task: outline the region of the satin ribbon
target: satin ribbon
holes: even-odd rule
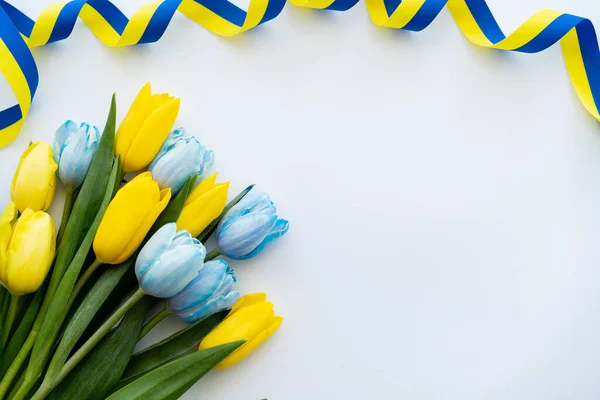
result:
[[[110,47],[116,47],[155,42],[163,35],[175,12],[180,12],[210,31],[223,36],[233,36],[255,27],[276,17],[284,7],[286,0],[251,0],[247,12],[226,0],[156,0],[143,6],[129,19],[109,0],[75,0],[51,5],[42,11],[38,19],[34,21],[4,0],[0,0],[0,70],[7,80],[17,100],[17,104],[0,112],[0,147],[5,146],[17,136],[29,111],[39,80],[37,68],[30,49],[67,38],[79,17],[101,42]],[[600,53],[594,27],[589,19],[551,10],[538,11],[507,37],[499,27],[485,0],[365,0],[370,17],[376,25],[390,28],[419,31],[427,27],[446,5],[459,28],[474,45],[500,50],[533,53],[542,51],[560,40],[567,69],[576,92],[583,105],[596,119],[600,120],[597,103],[600,99]],[[290,0],[295,6],[338,11],[345,11],[357,4],[359,0]]]

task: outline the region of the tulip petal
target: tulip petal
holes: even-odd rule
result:
[[[226,205],[229,186],[229,182],[225,182],[215,186],[207,192],[198,197],[191,203],[185,205],[177,221],[178,229],[184,229],[190,232],[192,236],[197,236],[214,220],[221,214]]]
[[[228,368],[236,364],[246,357],[271,336],[278,330],[283,321],[283,317],[276,316],[271,318],[266,328],[258,335],[255,338],[251,339],[216,366],[216,369],[221,369]]]
[[[153,264],[155,260],[161,256],[168,248],[173,239],[176,235],[176,223],[169,223],[166,224],[153,234],[144,246],[137,257],[135,265],[135,271],[138,278]]]
[[[145,218],[139,225],[125,248],[124,252],[115,260],[114,264],[118,264],[124,261],[130,257],[140,245],[147,234],[158,217],[166,207],[168,204],[171,196],[170,189],[164,189],[159,192],[159,200],[149,212],[147,213]]]
[[[156,263],[145,271],[139,278],[140,286],[144,292],[155,297],[164,298],[168,298],[174,296],[186,287],[197,274],[202,265],[206,253],[203,246],[191,245],[183,245],[164,253]]]
[[[210,173],[214,165],[215,159],[214,152],[211,150],[206,150],[206,148],[203,154],[202,166],[200,170],[198,171],[199,177],[198,179],[201,181],[205,179],[208,174]]]
[[[228,274],[231,270],[226,262],[222,260],[215,260],[205,263],[203,267],[198,273],[196,277],[179,293],[175,296],[169,299],[168,304],[169,309],[173,312],[178,312],[197,307],[210,299],[220,287]],[[227,293],[233,285],[232,283],[227,291]]]
[[[232,307],[236,303],[240,296],[239,292],[235,291],[230,291],[226,296],[219,296],[212,298],[207,302],[193,308],[176,314],[177,317],[187,323],[192,323],[198,321],[218,312],[225,310]]]
[[[167,138],[161,147],[159,151],[151,163],[147,168],[151,171],[156,164],[160,159],[163,156],[172,148],[179,139],[185,136],[185,132],[184,128],[179,128],[172,131],[167,137]]]
[[[240,260],[244,260],[249,259],[256,256],[262,252],[268,245],[284,235],[289,229],[289,222],[284,219],[278,219],[276,223],[272,229],[262,242],[252,251],[246,255],[236,259]]]
[[[214,188],[217,175],[216,171],[215,173],[203,180],[198,180],[199,184],[190,194],[183,205],[187,205],[190,204],[199,198],[210,190]]]
[[[108,264],[118,264],[129,258],[138,247],[159,215],[165,208],[170,198],[170,189],[160,191],[157,183],[153,181],[150,173],[147,172],[139,175],[119,190],[107,208],[94,239],[94,250],[99,260]]]
[[[167,102],[151,112],[144,121],[134,138],[125,156],[124,165],[124,170],[129,172],[140,170],[147,167],[155,157],[169,133],[174,123],[178,113],[180,105],[180,100],[177,98],[167,101]]]
[[[19,211],[23,212],[26,208],[30,208],[36,211],[41,210],[45,210],[49,207],[54,196],[56,181],[56,173],[57,165],[54,161],[51,148],[49,144],[42,142],[35,142],[28,147],[23,153],[16,171],[13,177],[11,192],[11,198],[15,203]]]
[[[242,259],[259,246],[270,232],[275,225],[277,220],[277,215],[272,213],[262,213],[253,213],[241,216],[223,227],[219,228],[217,236],[218,246],[221,252],[232,259]]]
[[[229,210],[220,223],[219,230],[224,228],[231,224],[234,220],[251,212],[256,208],[259,203],[261,205],[261,209],[268,205],[272,203],[268,194],[263,192],[259,192],[257,193],[252,193],[244,198],[237,204]]]
[[[7,282],[7,251],[11,238],[13,225],[17,219],[18,213],[15,203],[11,202],[6,208],[0,216],[0,281]]]
[[[155,158],[156,162],[152,165],[149,168],[161,188],[170,187],[173,193],[179,192],[184,185],[190,175],[198,173],[202,166],[203,155],[204,147],[193,137],[177,140],[168,150],[168,152],[159,158]]]
[[[59,165],[59,179],[63,184],[77,188],[82,184],[88,171],[98,146],[98,141],[100,134],[97,128],[86,123],[82,123],[78,131],[68,137],[63,147],[62,153]]]
[[[140,91],[132,103],[127,114],[118,129],[116,135],[115,150],[115,154],[121,156],[121,163],[125,164],[125,157],[141,127],[151,110],[151,90],[150,83],[147,83]]]
[[[242,296],[234,306],[231,311],[229,315],[231,315],[241,309],[251,305],[263,303],[267,302],[267,297],[266,293],[259,292]]]
[[[251,340],[258,336],[265,328],[274,315],[274,311],[272,303],[268,302],[253,304],[242,308],[233,313],[230,313],[227,318],[208,335],[203,340],[200,345],[200,350],[207,348],[234,341],[244,339]]]
[[[78,130],[78,126],[75,122],[71,120],[67,120],[59,127],[55,133],[55,138],[52,149],[53,151],[53,159],[58,165],[61,157],[62,150],[70,135]]]
[[[8,289],[15,295],[21,295],[36,291],[44,280],[52,262],[55,250],[55,226],[50,216],[44,212],[27,209],[17,221],[13,231],[7,254],[7,271],[5,283]]]

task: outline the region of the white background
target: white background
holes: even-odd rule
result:
[[[445,9],[424,33],[395,32],[374,26],[362,3],[346,13],[310,11],[288,5],[277,19],[232,40],[214,36],[179,14],[158,44],[116,50],[104,47],[80,22],[69,40],[33,51],[40,71],[40,86],[29,118],[19,138],[0,152],[2,206],[8,203],[11,176],[21,152],[30,140],[52,141],[54,129],[65,119],[88,120],[103,127],[111,93],[117,91],[120,121],[138,89],[148,80],[156,91],[169,91],[183,99],[178,122],[216,152],[219,177],[232,180],[232,196],[251,182],[271,194],[282,215],[291,221],[290,233],[257,260],[234,264],[240,292],[266,291],[285,321],[280,330],[247,360],[232,369],[210,373],[186,395],[185,399],[238,400],[375,399],[524,399],[598,399],[600,359],[600,130],[578,101],[568,79],[559,45],[538,55],[508,54],[475,48],[466,41]],[[600,23],[600,5],[588,0],[489,0],[490,7],[507,33],[538,9],[552,8],[584,16]],[[13,1],[33,17],[52,1]],[[148,337],[156,340],[184,325],[170,318]],[[116,2],[130,16],[145,0],[120,0]],[[64,194],[58,194],[51,212],[58,220]],[[2,105],[12,105],[11,95],[3,82]]]

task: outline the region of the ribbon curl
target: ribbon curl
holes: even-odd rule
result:
[[[143,5],[129,20],[110,0],[74,0],[52,5],[43,10],[36,22],[4,0],[0,0],[0,70],[7,80],[17,99],[17,104],[0,112],[0,147],[5,146],[17,136],[29,111],[39,80],[37,68],[30,49],[67,38],[71,33],[78,18],[82,20],[100,41],[110,47],[128,46],[155,42],[161,38],[175,13],[180,12],[211,32],[224,36],[233,36],[255,27],[276,17],[284,7],[286,0],[251,0],[247,13],[227,0],[156,0]],[[597,105],[600,100],[600,53],[595,29],[589,19],[552,10],[540,10],[507,37],[501,30],[485,0],[365,0],[370,17],[377,26],[414,31],[422,31],[434,20],[443,8],[447,7],[459,28],[469,41],[476,45],[493,49],[531,53],[540,52],[560,41],[567,69],[579,99],[590,114],[600,121],[600,113]],[[359,0],[289,0],[296,6],[345,12],[357,4]]]

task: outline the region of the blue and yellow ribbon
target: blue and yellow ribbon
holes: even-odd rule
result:
[[[180,12],[212,32],[224,36],[233,36],[255,27],[276,17],[284,7],[286,0],[251,0],[247,12],[226,0],[156,0],[143,5],[129,20],[110,0],[75,0],[54,4],[44,9],[35,21],[4,0],[0,0],[0,70],[7,80],[17,99],[17,104],[0,112],[0,147],[7,145],[19,132],[29,111],[39,80],[37,68],[30,49],[67,38],[72,32],[77,19],[81,19],[101,42],[110,47],[128,46],[155,42],[161,38],[175,13]],[[540,52],[560,41],[567,69],[578,96],[584,107],[599,121],[600,115],[597,103],[600,99],[600,54],[595,30],[590,20],[573,15],[552,10],[543,10],[536,13],[508,36],[503,33],[484,0],[365,0],[369,15],[375,24],[384,27],[414,31],[423,30],[433,21],[444,7],[448,8],[460,30],[473,44],[493,49],[531,53]],[[356,5],[359,0],[290,0],[295,6],[338,11],[345,11]]]

